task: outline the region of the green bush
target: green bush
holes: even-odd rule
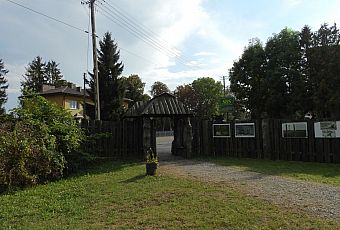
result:
[[[60,178],[62,175],[65,163],[65,159],[63,155],[56,151],[55,138],[48,134],[46,125],[43,124],[37,125],[28,124],[21,121],[14,123],[6,123],[1,125],[0,130],[0,191],[8,190],[10,191],[15,189],[29,186],[51,180]]]
[[[61,152],[65,155],[69,154],[72,151],[78,149],[80,144],[84,138],[84,135],[73,116],[68,112],[64,109],[49,101],[42,97],[37,95],[32,94],[27,96],[21,100],[21,107],[14,110],[14,114],[19,120],[23,120],[30,123],[37,124],[46,124],[48,129],[48,133],[56,137],[56,145],[57,151]]]
[[[67,168],[78,168],[82,161],[82,155],[86,156],[86,160],[90,159],[87,155],[81,154],[80,145],[84,138],[84,134],[70,113],[40,96],[31,94],[22,99],[20,107],[12,111],[12,117],[2,121],[0,128],[0,190],[11,190],[17,187],[25,187],[51,180],[59,179]]]

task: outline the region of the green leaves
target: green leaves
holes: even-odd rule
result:
[[[334,118],[340,115],[340,109],[338,101],[340,101],[340,81],[338,75],[340,71],[340,35],[339,31],[335,25],[330,27],[324,23],[317,32],[312,32],[308,26],[303,27],[301,33],[285,28],[281,32],[270,37],[264,48],[259,40],[252,40],[249,45],[245,49],[240,59],[234,63],[230,71],[230,84],[231,90],[236,96],[238,104],[245,110],[249,110],[252,118],[261,118],[266,117],[299,119],[303,118],[305,113],[311,112],[321,118]]]
[[[219,114],[219,110],[218,106],[219,100],[222,95],[222,91],[223,87],[220,82],[216,82],[213,78],[207,77],[203,77],[193,81],[191,84],[187,85],[178,86],[176,89],[176,96],[178,100],[182,102],[197,116],[204,118],[210,118],[215,115]]]
[[[12,118],[2,123],[0,127],[0,188],[8,190],[14,189],[17,187],[24,187],[50,180],[54,180],[62,177],[64,169],[67,165],[66,159],[73,152],[78,151],[80,144],[84,139],[84,135],[70,113],[40,96],[34,94],[30,94],[21,99],[21,107],[13,110],[12,114]]]

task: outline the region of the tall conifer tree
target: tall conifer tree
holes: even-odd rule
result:
[[[45,63],[40,56],[38,56],[27,66],[26,71],[24,78],[25,80],[21,82],[21,84],[23,92],[24,92],[28,90],[35,92],[40,92],[42,89],[43,84],[46,84],[47,82],[45,71],[46,64]]]
[[[124,110],[123,105],[123,100],[125,92],[124,82],[120,76],[123,70],[124,66],[119,60],[120,54],[117,45],[112,38],[111,33],[108,32],[104,34],[103,40],[99,41],[100,48],[98,51],[98,68],[99,90],[100,102],[101,120],[117,120]],[[90,84],[92,96],[94,100],[94,75],[91,74],[91,78]]]
[[[1,58],[0,61],[0,115],[4,114],[5,113],[4,104],[6,103],[7,99],[6,89],[8,88],[7,79],[6,80],[5,75],[9,72],[7,71],[9,70],[5,69],[4,64]]]

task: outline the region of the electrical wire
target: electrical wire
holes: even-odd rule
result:
[[[77,27],[65,22],[53,17],[46,14],[40,12],[28,7],[21,4],[15,2],[11,0],[5,0],[11,3],[21,7],[25,9],[40,15],[45,17],[49,19],[60,23],[65,25],[69,27],[86,33],[87,31],[84,30],[78,27]]]
[[[166,43],[160,41],[160,39],[158,39],[156,34],[146,28],[140,24],[135,23],[135,22],[125,15],[123,14],[116,8],[110,4],[105,0],[100,0],[103,1],[108,6],[112,9],[106,9],[108,10],[116,16],[118,17],[118,20],[120,20],[130,26],[140,34],[145,37],[148,38],[168,52],[174,55],[175,56],[179,56],[177,49],[175,52],[173,49],[169,48],[169,45]]]
[[[113,2],[110,3],[112,3],[111,5],[108,1],[110,0],[98,0],[104,2],[107,6],[111,8],[113,10],[109,10],[122,20],[124,21],[128,21],[131,26],[131,23],[133,28],[139,31],[144,35],[148,37],[154,42],[158,44],[164,48],[168,51],[170,51],[175,56],[188,64],[191,60],[191,58],[185,55],[177,48],[168,44],[165,40],[161,39],[156,33],[142,24],[137,22],[138,21],[134,18],[126,11]],[[181,55],[177,53],[181,52]]]
[[[20,7],[35,13],[45,17],[49,19],[62,24],[68,27],[84,33],[84,32],[88,34],[87,45],[87,72],[89,72],[88,69],[89,71],[88,65],[89,67],[89,60],[88,55],[89,57],[90,36],[92,36],[89,31],[90,27],[90,14],[88,14],[89,16],[88,29],[87,31],[63,21],[55,18],[46,14],[42,13],[38,11],[23,5],[15,2],[11,0],[5,0]],[[131,55],[133,55],[137,57],[153,64],[157,64],[146,58],[132,52],[120,46],[117,47],[122,50],[123,50]]]
[[[112,14],[102,7],[100,5],[96,4],[97,8],[99,8],[98,12],[102,14],[103,16],[107,18],[111,21],[124,29],[129,31],[132,34],[153,48],[157,51],[161,52],[167,55],[168,57],[173,58],[173,55],[169,54],[170,53],[160,46],[156,44],[149,38],[145,38],[139,34],[125,23],[123,23],[116,18]],[[182,59],[176,60],[185,67],[189,69],[193,70],[195,69],[187,65]]]

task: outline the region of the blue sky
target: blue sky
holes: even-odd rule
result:
[[[101,38],[106,31],[110,31],[121,49],[121,59],[125,67],[123,75],[138,74],[146,84],[146,91],[150,90],[152,83],[156,81],[161,81],[165,83],[173,90],[178,85],[192,82],[195,78],[210,76],[220,81],[222,75],[227,75],[229,69],[242,53],[243,49],[251,38],[258,37],[265,43],[268,37],[286,27],[299,30],[306,24],[311,26],[313,30],[317,30],[321,24],[325,22],[332,24],[340,21],[340,1],[336,0],[323,1],[319,0],[263,0],[259,1],[200,0],[96,0],[100,4],[97,10],[97,35]],[[83,73],[92,68],[91,49],[87,53],[88,41],[87,34],[48,19],[19,7],[5,0],[0,0],[0,15],[1,20],[0,29],[0,56],[9,72],[7,76],[10,85],[8,91],[9,99],[6,105],[7,110],[17,106],[17,98],[20,93],[20,81],[22,81],[26,65],[39,55],[46,61],[53,59],[58,62],[65,79],[81,86]],[[80,4],[80,0],[11,0],[85,30],[88,28],[88,9]],[[136,32],[135,28],[119,25],[122,21],[115,18],[111,6],[118,7],[119,11],[140,27],[141,26],[151,33],[147,38],[134,35],[131,29]],[[160,44],[155,47],[155,39]]]

